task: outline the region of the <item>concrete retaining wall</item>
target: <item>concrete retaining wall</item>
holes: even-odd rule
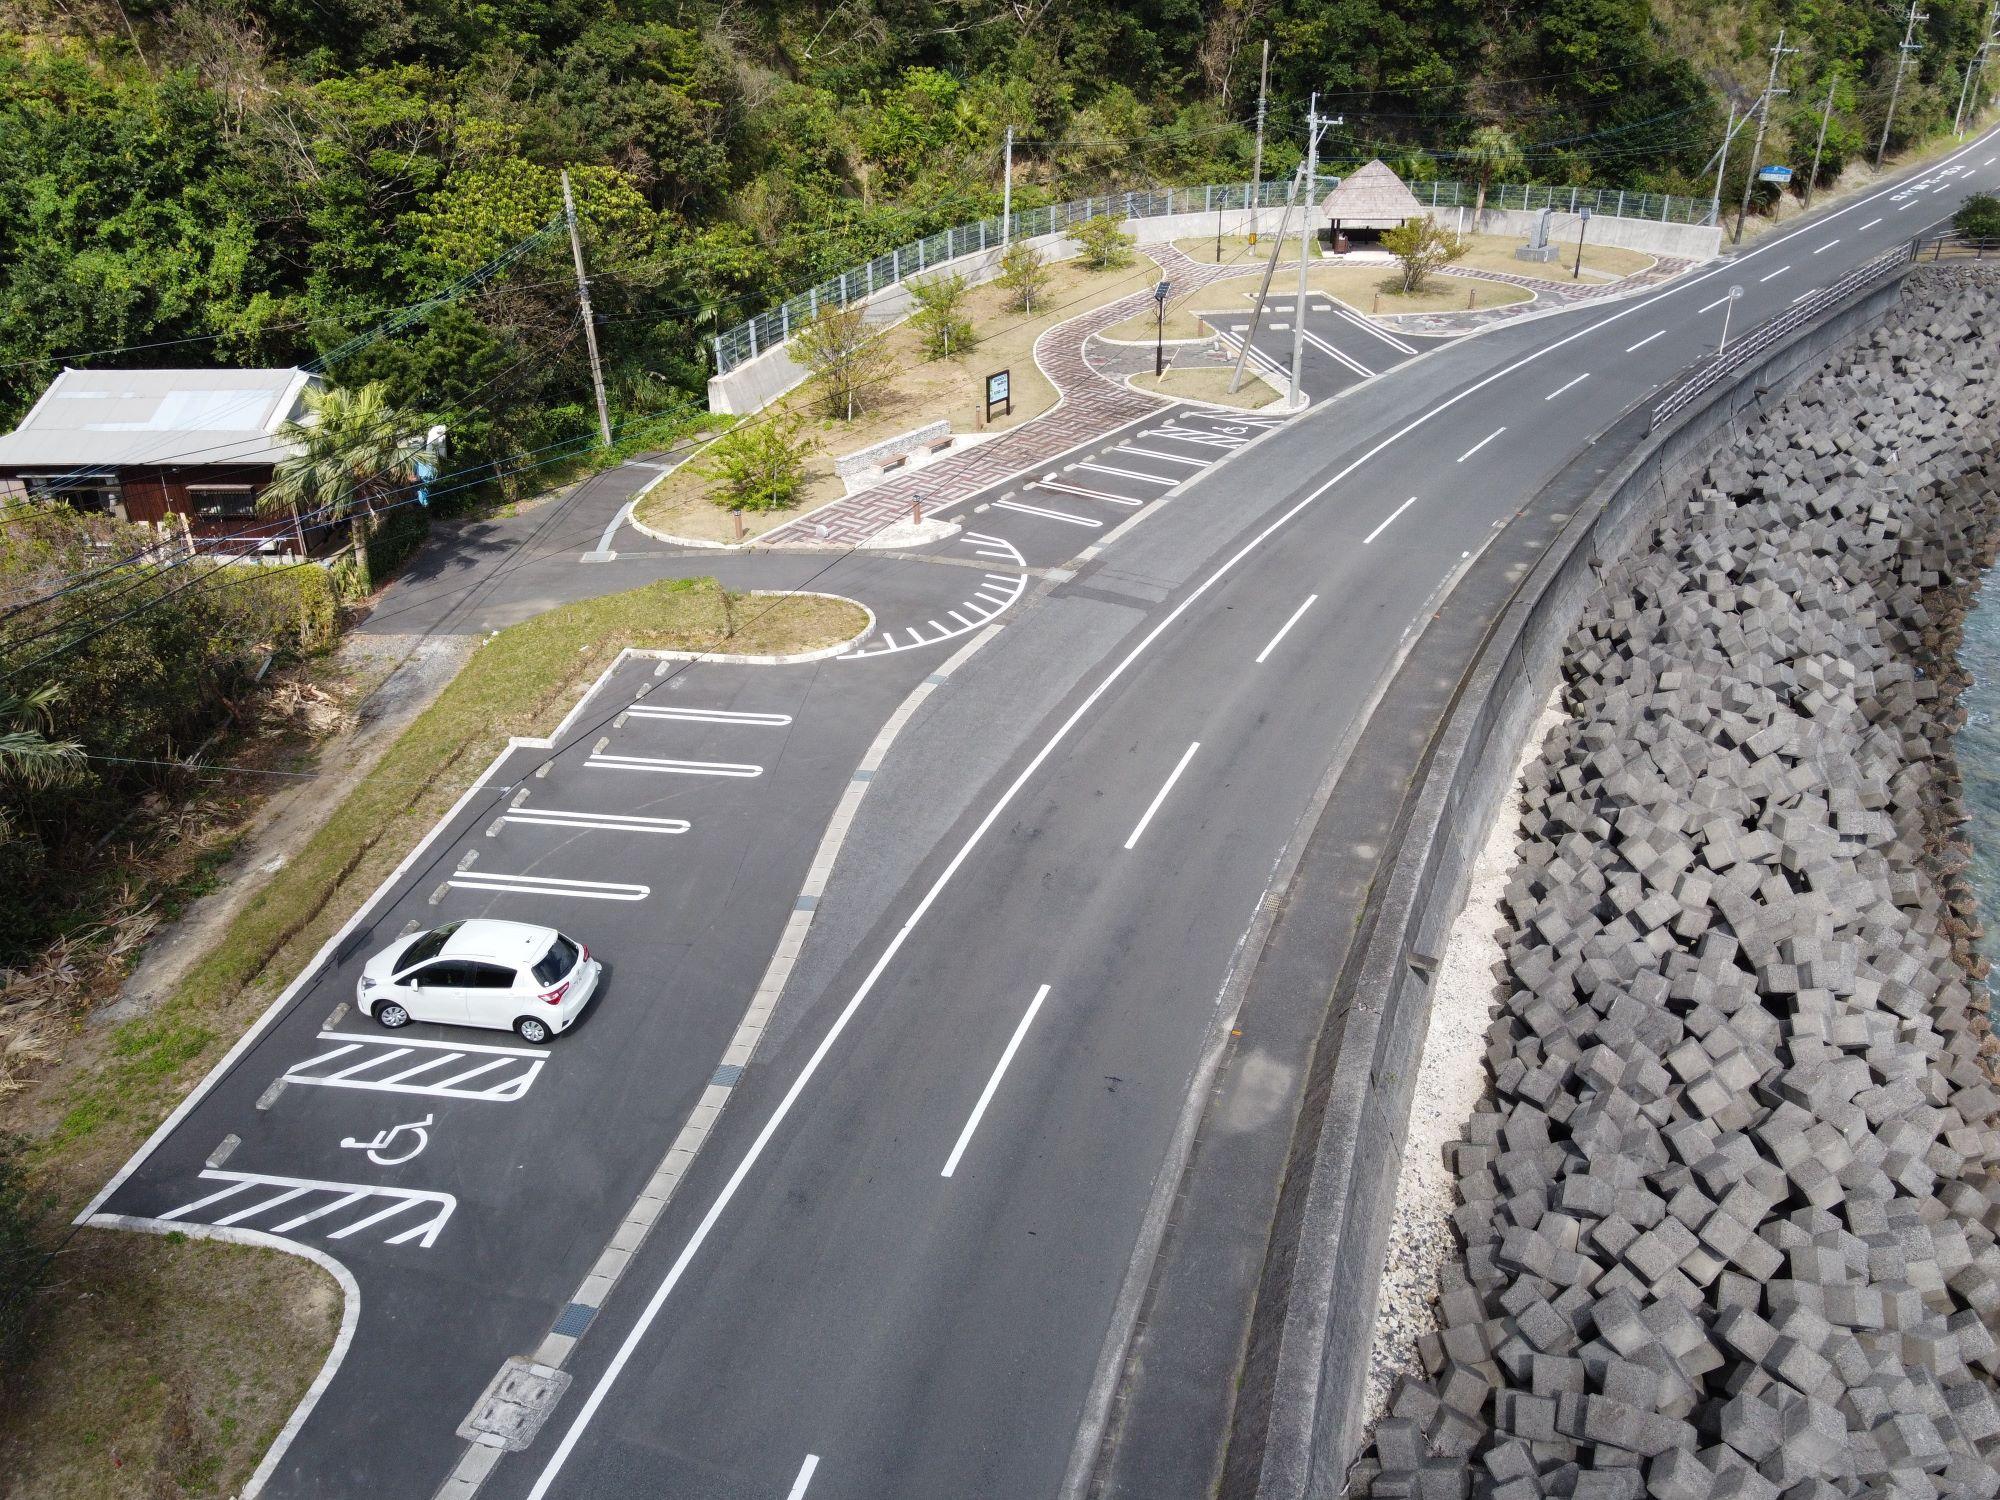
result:
[[[1621,247],[1652,254],[1706,261],[1719,255],[1723,231],[1717,226],[1701,226],[1594,214],[1587,230],[1586,243]],[[1477,219],[1479,233],[1512,236],[1527,241],[1540,212],[1487,208]],[[1559,211],[1552,218],[1552,237],[1574,250],[1577,220]],[[1468,227],[1475,217],[1469,208],[1462,211]],[[1452,227],[1452,221],[1441,211],[1440,221]]]
[[[1290,1171],[1308,1174],[1304,1191],[1287,1191],[1288,1216],[1272,1232],[1297,1247],[1282,1308],[1260,1308],[1258,1316],[1282,1319],[1277,1337],[1252,1340],[1272,1364],[1245,1377],[1270,1391],[1257,1500],[1329,1500],[1343,1493],[1348,1468],[1359,1449],[1376,1302],[1413,1088],[1429,1014],[1431,977],[1453,921],[1463,905],[1471,869],[1536,713],[1553,686],[1563,650],[1603,565],[1649,533],[1667,501],[1701,471],[1722,431],[1765,396],[1793,389],[1858,332],[1882,319],[1902,293],[1898,276],[1780,344],[1638,446],[1595,488],[1515,594],[1466,676],[1411,793],[1409,823],[1380,890],[1354,973],[1355,1005],[1331,1008],[1340,1029],[1319,1042],[1335,1058],[1317,1138],[1302,1145]],[[1623,439],[1645,432],[1648,412],[1628,413]]]

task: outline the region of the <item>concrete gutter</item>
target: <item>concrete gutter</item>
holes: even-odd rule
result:
[[[1666,502],[1709,460],[1716,436],[1747,410],[1798,385],[1860,331],[1882,320],[1901,296],[1898,274],[1785,341],[1650,436],[1648,407],[1634,408],[1555,482],[1558,486],[1600,463],[1606,446],[1630,451],[1582,500],[1481,642],[1424,756],[1401,814],[1395,853],[1379,874],[1331,1002],[1305,1092],[1248,1344],[1221,1493],[1265,1500],[1328,1500],[1343,1493],[1348,1466],[1361,1448],[1368,1364],[1381,1271],[1436,965],[1496,807],[1559,666],[1561,651],[1603,567],[1651,529]]]

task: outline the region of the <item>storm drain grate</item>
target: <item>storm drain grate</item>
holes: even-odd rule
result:
[[[553,1325],[552,1331],[556,1334],[572,1338],[580,1337],[593,1320],[596,1309],[586,1304],[573,1302],[566,1306]]]

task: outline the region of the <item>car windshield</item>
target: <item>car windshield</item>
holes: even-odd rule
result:
[[[435,958],[462,924],[458,922],[451,922],[422,934],[405,949],[398,959],[399,968],[404,971]]]
[[[533,971],[535,978],[544,985],[554,984],[568,974],[574,966],[578,956],[578,948],[572,941],[558,934],[550,948],[534,966]]]

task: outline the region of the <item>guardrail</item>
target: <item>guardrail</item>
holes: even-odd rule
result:
[[[1788,334],[1814,321],[1829,310],[1914,262],[1922,246],[1913,240],[1862,265],[1832,285],[1812,293],[1727,346],[1718,354],[1709,357],[1652,409],[1648,431],[1656,430],[1699,396]]]
[[[1100,195],[1012,214],[1010,233],[1004,233],[1000,215],[954,227],[900,247],[820,283],[713,338],[714,375],[722,375],[788,339],[793,329],[814,317],[822,307],[843,307],[966,255],[982,252],[1008,241],[1049,234],[1104,214],[1126,220],[1189,213],[1244,212],[1254,206],[1275,208],[1285,201],[1289,178],[1255,184],[1241,183]],[[1486,192],[1487,208],[1531,211],[1547,208],[1570,214],[1588,206],[1595,214],[1700,225],[1713,222],[1710,199],[1612,189],[1592,189],[1530,184],[1494,184]],[[1478,200],[1477,184],[1447,180],[1410,183],[1413,194],[1428,209],[1472,207]],[[1314,196],[1337,185],[1340,178],[1321,175]]]
[[[2000,238],[1967,236],[1953,232],[1939,235],[1918,244],[1914,253],[1920,258],[1928,248],[1933,261],[1941,260],[1948,251],[1955,256],[1969,252],[1974,259],[1982,259],[1989,254],[2000,256]]]

